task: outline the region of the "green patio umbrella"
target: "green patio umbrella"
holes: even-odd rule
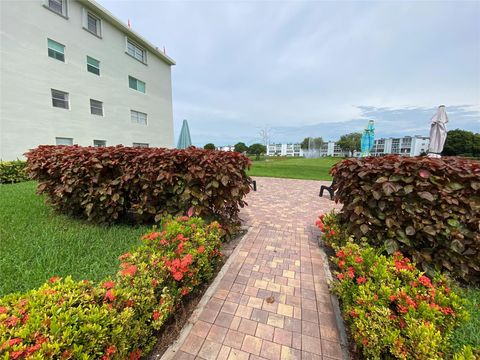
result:
[[[187,120],[183,120],[183,122],[177,146],[178,149],[185,149],[191,146],[192,146],[192,144],[189,129]]]

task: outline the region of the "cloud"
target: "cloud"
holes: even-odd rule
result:
[[[389,136],[428,134],[429,121],[437,106],[444,103],[451,117],[450,128],[480,129],[480,31],[478,25],[480,3],[463,1],[421,2],[238,2],[222,1],[208,2],[112,1],[102,0],[101,4],[126,22],[130,18],[134,29],[159,47],[166,46],[168,52],[178,63],[172,70],[175,130],[178,137],[182,119],[188,119],[193,141],[199,146],[211,141],[218,145],[258,139],[258,129],[267,125],[275,129],[275,138],[282,141],[298,141],[318,130],[325,139],[336,139],[346,132],[362,130],[368,118],[377,120],[377,133]]]

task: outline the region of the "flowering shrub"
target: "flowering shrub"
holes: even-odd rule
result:
[[[383,246],[391,253],[400,250],[414,260],[425,271],[432,275],[436,270],[447,271],[469,282],[480,282],[480,162],[454,157],[436,159],[425,157],[416,157],[412,158],[394,155],[382,157],[371,157],[356,159],[347,159],[335,165],[331,172],[335,174],[337,190],[336,199],[344,204],[340,214],[342,222],[357,239],[365,236],[373,247]]]
[[[191,148],[183,150],[158,148],[100,147],[60,146],[40,146],[26,153],[28,161],[28,170],[34,179],[39,181],[38,192],[47,194],[50,203],[57,209],[65,213],[84,217],[91,221],[112,223],[128,218],[137,222],[154,222],[169,214],[176,215],[185,214],[190,208],[195,215],[211,220],[218,220],[224,225],[229,225],[238,221],[238,215],[241,207],[245,205],[243,198],[249,192],[251,180],[245,173],[251,161],[240,153],[213,151]]]
[[[327,246],[334,248],[345,245],[349,238],[344,229],[339,222],[338,216],[332,211],[332,212],[325,214],[321,214],[316,221],[315,224],[320,230],[322,233],[322,239]]]
[[[217,223],[206,224],[199,218],[184,217],[166,220],[158,230],[146,234],[142,239],[142,244],[138,249],[120,256],[121,266],[115,277],[96,284],[86,280],[77,282],[68,277],[64,279],[54,277],[40,288],[24,294],[12,294],[0,299],[0,354],[2,359],[42,358],[75,359],[138,359],[149,351],[155,343],[155,330],[159,330],[178,305],[182,298],[211,277],[220,257],[221,229]]]
[[[0,161],[0,184],[4,184],[21,182],[29,180],[26,171],[25,172],[26,163],[25,161],[17,160],[15,161]]]
[[[398,252],[391,256],[378,255],[376,250],[368,246],[363,248],[356,244],[349,244],[337,251],[334,261],[339,269],[334,291],[342,301],[344,317],[350,329],[354,341],[366,358],[425,359],[444,359],[449,350],[447,340],[456,324],[466,319],[467,315],[463,307],[463,301],[456,293],[452,291],[444,277],[438,277],[432,280],[417,269],[411,261]],[[468,355],[468,348],[464,351]]]

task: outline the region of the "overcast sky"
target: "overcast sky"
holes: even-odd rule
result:
[[[326,140],[335,140],[345,133],[363,130],[369,118],[376,121],[376,136],[428,135],[429,122],[438,105],[445,103],[450,120],[449,129],[460,128],[480,132],[480,2],[388,1],[379,2],[343,1],[284,1],[280,2],[226,1],[122,1],[100,0],[101,4],[125,23],[130,19],[132,29],[160,48],[166,47],[167,54],[178,63],[172,68],[174,121],[176,143],[183,118],[188,120],[193,143],[201,147],[208,142],[225,145],[241,141],[252,143],[260,140],[259,129],[268,128],[274,142],[298,142],[307,136],[321,136]]]

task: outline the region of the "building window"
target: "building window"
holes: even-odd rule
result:
[[[91,114],[103,116],[103,102],[97,100],[91,99],[90,100],[90,104]]]
[[[102,27],[101,19],[97,16],[90,12],[85,9],[83,11],[83,25],[84,29],[85,29],[91,33],[99,37],[101,37],[102,31],[101,27]]]
[[[73,138],[57,137],[56,138],[56,145],[73,145]]]
[[[97,60],[91,57],[87,56],[87,71],[97,75],[100,75],[100,62]]]
[[[147,114],[140,112],[132,110],[131,111],[131,119],[132,123],[140,124],[143,125],[147,125]]]
[[[131,76],[128,77],[129,81],[129,87],[132,89],[145,93],[145,82],[139,80]]]
[[[127,39],[127,53],[136,59],[146,64],[147,60],[146,59],[146,50],[143,49],[133,42],[131,40]]]
[[[65,46],[57,42],[50,39],[48,39],[48,56],[63,62],[65,61],[65,54],[64,56],[65,50]]]
[[[54,107],[56,107],[65,109],[69,109],[69,95],[67,92],[59,91],[60,90],[51,89],[52,101],[53,108]]]
[[[147,143],[133,143],[133,147],[148,148],[149,146],[149,144]]]
[[[93,140],[93,143],[94,147],[105,147],[106,145],[106,140]]]
[[[56,13],[65,17],[67,17],[67,0],[44,0],[44,6]]]

